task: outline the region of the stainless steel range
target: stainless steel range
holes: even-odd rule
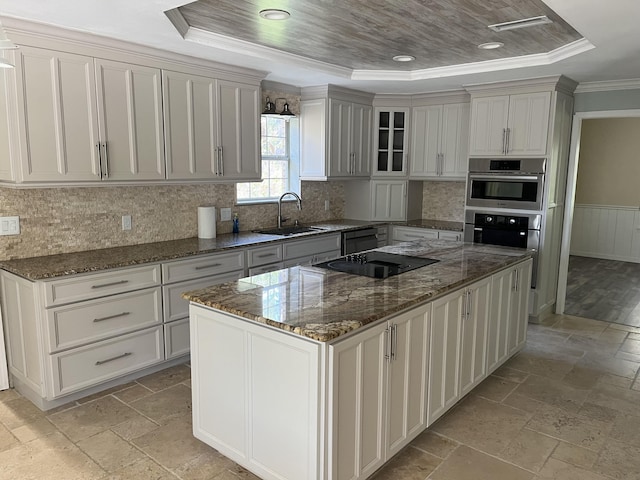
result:
[[[375,278],[385,278],[403,273],[438,262],[439,260],[376,251],[366,252],[367,253],[349,255],[333,260],[313,265],[313,266],[350,274]]]

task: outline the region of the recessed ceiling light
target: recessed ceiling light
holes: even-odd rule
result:
[[[489,43],[485,43],[478,45],[478,48],[488,50],[500,48],[504,46],[504,44],[500,42],[487,42]]]
[[[410,55],[397,55],[392,58],[392,59],[397,62],[410,62],[415,60],[415,57]]]
[[[541,16],[533,17],[529,18],[506,22],[491,25],[487,26],[494,31],[499,32],[509,30],[529,27],[546,24],[553,23],[545,14]]]
[[[285,20],[290,17],[290,13],[284,10],[276,9],[266,9],[259,12],[260,16],[268,20]]]

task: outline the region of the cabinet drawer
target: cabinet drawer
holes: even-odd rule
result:
[[[285,268],[284,262],[279,262],[271,264],[265,265],[252,268],[249,269],[249,275],[252,276],[274,271],[279,270]]]
[[[438,231],[436,230],[417,228],[393,227],[393,240],[398,241],[412,241],[426,239],[438,239]]]
[[[118,335],[161,323],[161,287],[156,288],[133,292],[51,309],[46,311],[49,346],[49,352],[60,350]]]
[[[190,349],[190,341],[189,318],[184,319],[169,323],[164,325],[165,343],[165,358],[170,359],[189,353]]]
[[[283,257],[282,243],[275,245],[270,245],[262,247],[252,248],[247,250],[247,263],[249,268],[260,266],[281,261]]]
[[[220,275],[216,275],[170,285],[163,287],[163,300],[164,298],[163,313],[164,321],[169,322],[188,317],[189,313],[189,302],[181,297],[182,293],[193,290],[196,290],[217,284],[235,280],[244,277],[244,272],[242,271]]]
[[[439,231],[438,238],[443,240],[462,241],[462,233],[450,231]]]
[[[296,258],[341,249],[341,235],[326,235],[320,236],[307,240],[285,242],[283,245],[283,252],[285,260],[290,260]]]
[[[197,256],[188,260],[181,260],[162,264],[163,283],[171,283],[183,280],[188,280],[211,275],[229,272],[236,270],[244,270],[244,250],[229,252],[230,253]]]
[[[57,397],[99,384],[106,381],[158,363],[164,359],[164,353],[163,330],[162,325],[152,328],[71,350],[66,352],[55,354],[50,356],[53,391],[53,397]]]
[[[158,264],[145,266],[78,276],[73,276],[45,283],[45,307],[53,306],[110,295],[160,285],[160,268]]]

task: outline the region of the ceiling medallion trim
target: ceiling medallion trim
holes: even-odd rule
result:
[[[378,80],[411,81],[491,72],[552,64],[565,59],[593,49],[595,46],[583,38],[547,53],[538,54],[494,60],[427,69],[408,71],[362,70],[354,70],[351,79],[361,81],[365,80],[374,81]]]

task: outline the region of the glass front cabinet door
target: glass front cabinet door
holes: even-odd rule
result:
[[[379,176],[406,176],[408,156],[409,108],[392,109],[386,108],[376,108],[376,115],[375,142],[376,153],[374,157],[373,174]]]

